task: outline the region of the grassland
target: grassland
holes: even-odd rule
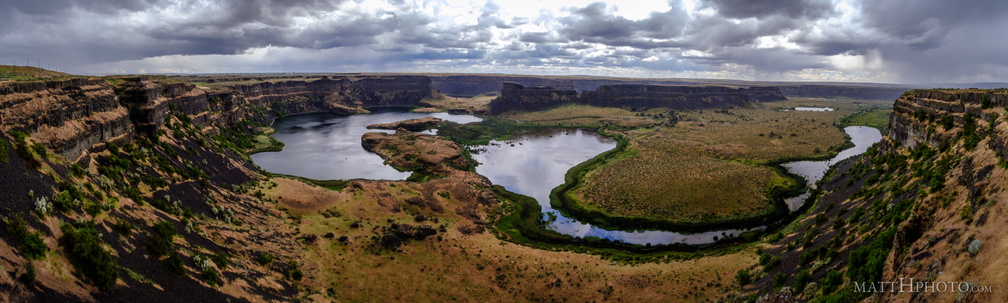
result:
[[[780,109],[803,105],[823,107],[822,100],[790,100],[768,104],[767,108],[689,111],[676,113],[680,121],[674,126],[661,126],[624,131],[619,133],[630,141],[625,149],[582,175],[582,183],[564,194],[570,207],[577,209],[576,213],[592,213],[597,222],[636,222],[633,227],[651,226],[713,224],[728,222],[750,221],[780,212],[774,193],[792,190],[801,183],[771,166],[776,163],[797,159],[831,157],[846,141],[846,135],[834,125],[837,119],[851,112],[855,106],[849,103],[829,102],[829,106],[840,109],[826,112],[784,111]]]
[[[866,126],[875,128],[883,131],[887,127],[892,109],[884,107],[871,107],[862,109],[853,113],[850,116],[842,118],[840,122],[845,126]]]
[[[35,67],[25,66],[0,65],[0,81],[4,80],[25,81],[72,76],[65,73],[53,71]]]
[[[425,99],[421,102],[427,105],[439,109],[457,109],[466,110],[472,112],[481,112],[487,110],[487,106],[492,99],[497,96],[485,95],[480,95],[468,98],[446,96],[436,93],[433,98]]]
[[[268,200],[273,199],[290,214],[302,237],[314,235],[317,241],[303,243],[304,250],[299,259],[305,279],[296,283],[303,289],[302,299],[313,301],[476,301],[491,298],[506,301],[664,301],[712,301],[739,290],[733,279],[737,271],[754,265],[758,259],[753,248],[699,258],[678,259],[673,252],[663,256],[657,255],[648,263],[615,261],[598,255],[540,249],[500,240],[491,233],[465,233],[461,227],[471,223],[453,209],[467,202],[453,198],[437,198],[446,211],[440,212],[417,208],[403,201],[429,194],[433,181],[425,183],[362,181],[342,191],[329,191],[290,179],[274,178],[262,184],[278,184],[262,188]],[[378,249],[374,245],[381,229],[392,224],[427,224],[447,227],[435,237],[411,241],[395,250]],[[439,220],[418,223],[415,215],[422,215]]]
[[[637,127],[655,124],[658,120],[649,116],[619,108],[609,108],[584,105],[568,105],[542,111],[530,112],[513,114],[505,117],[505,118],[526,123],[545,125],[588,127],[594,128],[612,125],[617,125],[629,127]]]

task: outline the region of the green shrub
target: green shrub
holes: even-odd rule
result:
[[[45,146],[39,143],[36,143],[31,146],[32,150],[35,154],[41,158],[46,158],[47,156],[47,152]]]
[[[809,273],[807,269],[803,269],[795,276],[794,287],[796,291],[800,292],[804,290],[805,286],[809,281],[810,277]]]
[[[9,162],[8,161],[8,145],[6,140],[0,139],[0,162],[5,163]]]
[[[783,286],[786,279],[786,278],[782,273],[778,273],[774,275],[773,280],[773,286],[775,289],[779,288]]]
[[[127,236],[131,234],[133,229],[135,229],[135,225],[130,222],[121,218],[118,218],[115,223],[111,225],[112,230],[118,233],[123,236]]]
[[[22,281],[28,284],[32,284],[36,281],[36,277],[37,273],[35,268],[33,262],[29,261],[24,262],[24,273],[17,277]]]
[[[836,271],[830,270],[822,280],[820,280],[820,288],[822,291],[823,295],[829,294],[836,290],[840,286],[843,281],[842,274]]]
[[[266,252],[263,252],[256,258],[255,262],[261,265],[266,265],[272,262],[274,258],[274,256]]]
[[[151,255],[156,257],[168,255],[175,251],[173,240],[173,238],[176,234],[174,226],[171,222],[164,221],[153,224],[153,231],[149,234],[146,246]]]
[[[847,266],[848,270],[847,273],[851,281],[862,282],[878,282],[881,278],[885,260],[889,253],[895,233],[895,227],[891,226],[874,238],[870,244],[857,249],[851,252],[849,257]]]
[[[750,272],[746,269],[742,269],[738,271],[736,276],[736,280],[740,286],[744,286],[750,283],[751,281],[751,276]]]
[[[211,286],[215,287],[223,284],[223,283],[217,270],[211,266],[209,266],[202,270],[202,274],[205,281]]]
[[[168,256],[163,262],[163,266],[167,272],[179,275],[185,275],[186,272],[182,261],[181,257],[178,252],[172,251]]]
[[[75,268],[95,284],[98,288],[103,290],[111,288],[115,283],[118,277],[117,265],[109,252],[104,249],[104,243],[99,232],[95,228],[94,221],[83,221],[75,223],[62,225],[61,229],[64,235],[59,240],[59,244],[63,247],[67,257]]]
[[[210,256],[210,258],[217,266],[218,267],[222,269],[226,268],[229,264],[229,260],[228,256],[225,252],[221,251]]]
[[[22,254],[27,257],[33,259],[38,259],[44,257],[48,249],[41,236],[41,232],[29,232],[28,230],[26,221],[19,215],[14,215],[12,219],[8,222],[7,231],[11,236],[15,245]]]

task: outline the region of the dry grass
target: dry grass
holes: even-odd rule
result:
[[[360,301],[477,301],[493,298],[505,301],[555,300],[566,301],[599,301],[620,299],[624,301],[710,301],[736,290],[733,277],[737,271],[756,263],[755,254],[750,251],[685,261],[631,265],[614,264],[594,255],[540,250],[501,241],[489,233],[462,234],[457,227],[471,223],[453,209],[466,202],[450,198],[437,198],[446,208],[442,214],[423,209],[409,209],[403,201],[411,197],[425,196],[436,186],[448,186],[449,180],[438,180],[439,184],[375,181],[360,181],[361,189],[333,194],[318,187],[294,184],[299,182],[274,179],[279,185],[267,194],[284,196],[282,205],[313,205],[299,208],[301,221],[298,226],[302,234],[319,235],[319,241],[306,247],[301,259],[306,279],[302,282],[308,298],[317,300]],[[442,238],[431,237],[421,241],[413,241],[394,252],[370,248],[376,227],[387,226],[391,223],[445,225],[447,230],[439,234]],[[416,213],[439,218],[439,223],[414,223]],[[350,238],[346,244],[322,236],[329,232]],[[362,220],[361,228],[350,228],[351,223]],[[340,215],[321,215],[326,211]],[[330,288],[335,297],[326,293]],[[309,201],[294,201],[303,197]]]
[[[833,124],[837,118],[849,112],[853,105],[829,102],[830,106],[843,108],[829,112],[781,111],[772,107],[786,108],[802,105],[823,106],[808,100],[792,100],[783,102],[766,104],[771,108],[690,111],[678,113],[680,121],[675,127],[661,127],[623,133],[631,140],[627,151],[586,175],[584,184],[573,192],[573,197],[589,207],[595,207],[614,216],[637,217],[675,222],[692,223],[743,217],[770,210],[772,203],[767,194],[769,187],[789,181],[763,165],[783,159],[827,155],[830,149],[845,142],[845,134]]]
[[[474,111],[483,111],[487,110],[487,106],[492,99],[496,98],[496,96],[482,95],[475,96],[475,97],[468,98],[452,97],[438,94],[433,98],[424,99],[422,102],[439,109],[460,109]]]
[[[649,117],[641,116],[634,112],[625,109],[619,108],[598,107],[583,105],[569,105],[542,111],[514,114],[506,117],[506,118],[528,123],[551,125],[578,126],[589,127],[597,127],[605,125],[619,125],[631,127],[637,127],[654,124],[657,121]]]
[[[698,223],[768,211],[772,206],[764,191],[776,173],[769,168],[744,164],[739,162],[720,160],[696,146],[686,146],[649,139],[644,139],[629,146],[630,155],[623,157],[587,174],[585,185],[575,191],[575,197],[615,216]]]

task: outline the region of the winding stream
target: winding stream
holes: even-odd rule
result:
[[[548,228],[577,237],[597,237],[626,243],[659,245],[679,243],[695,245],[712,243],[721,238],[738,236],[741,232],[765,228],[759,227],[744,229],[720,230],[689,234],[658,230],[636,231],[608,230],[567,218],[549,204],[549,192],[564,182],[564,176],[570,168],[617,146],[615,141],[589,130],[559,129],[544,129],[505,141],[494,141],[473,153],[473,158],[480,163],[475,170],[495,184],[501,185],[511,191],[535,198],[542,207],[544,218],[550,223]],[[252,154],[253,161],[267,171],[324,180],[329,179],[384,179],[403,180],[409,176],[409,172],[399,172],[384,164],[380,157],[363,149],[360,143],[361,134],[369,131],[364,126],[374,123],[384,123],[430,116],[461,123],[480,121],[478,117],[466,115],[451,115],[440,113],[386,112],[363,115],[307,114],[277,119],[272,127],[277,130],[272,136],[286,145],[282,151]],[[862,153],[872,144],[882,139],[877,129],[866,127],[849,127],[845,130],[856,146],[844,151],[832,159],[825,161],[800,161],[784,164],[791,172],[806,177],[812,185],[820,179],[829,166],[848,157]],[[792,209],[797,209],[808,193],[786,200]]]

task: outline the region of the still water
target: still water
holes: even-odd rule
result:
[[[361,143],[361,136],[368,132],[395,132],[387,130],[366,130],[367,125],[378,123],[387,123],[430,116],[459,123],[477,122],[483,119],[469,115],[452,115],[445,113],[419,113],[396,111],[385,111],[361,115],[340,115],[329,113],[315,113],[290,116],[276,119],[272,126],[276,131],[272,137],[286,144],[281,152],[264,152],[251,155],[252,161],[265,170],[274,173],[293,175],[321,180],[352,179],[369,179],[404,180],[410,176],[411,172],[400,172],[389,166],[377,155],[364,150]]]
[[[636,244],[650,244],[654,245],[680,243],[695,245],[711,243],[717,238],[736,236],[745,231],[764,228],[721,230],[688,234],[669,231],[633,231],[607,230],[566,217],[550,206],[549,192],[564,182],[564,176],[570,168],[617,146],[615,141],[589,130],[555,129],[544,129],[505,141],[493,141],[490,145],[476,147],[472,157],[479,163],[476,170],[495,184],[501,185],[511,191],[535,198],[543,208],[544,218],[550,219],[550,228],[562,233],[580,237],[596,237]],[[467,115],[452,115],[441,113],[378,112],[364,115],[307,114],[278,118],[272,127],[277,130],[272,136],[286,145],[282,151],[252,154],[253,162],[269,172],[293,175],[323,180],[334,179],[380,179],[403,180],[409,176],[410,172],[400,172],[384,164],[379,156],[363,149],[360,141],[361,135],[370,131],[365,126],[376,123],[385,123],[430,116],[461,123],[481,121],[478,117]],[[801,161],[784,164],[790,171],[809,179],[809,185],[818,181],[829,166],[845,158],[862,153],[872,144],[882,138],[876,129],[865,127],[849,127],[844,130],[850,135],[856,147],[841,152],[836,158],[825,161]],[[802,202],[807,194],[787,200],[789,204]]]

